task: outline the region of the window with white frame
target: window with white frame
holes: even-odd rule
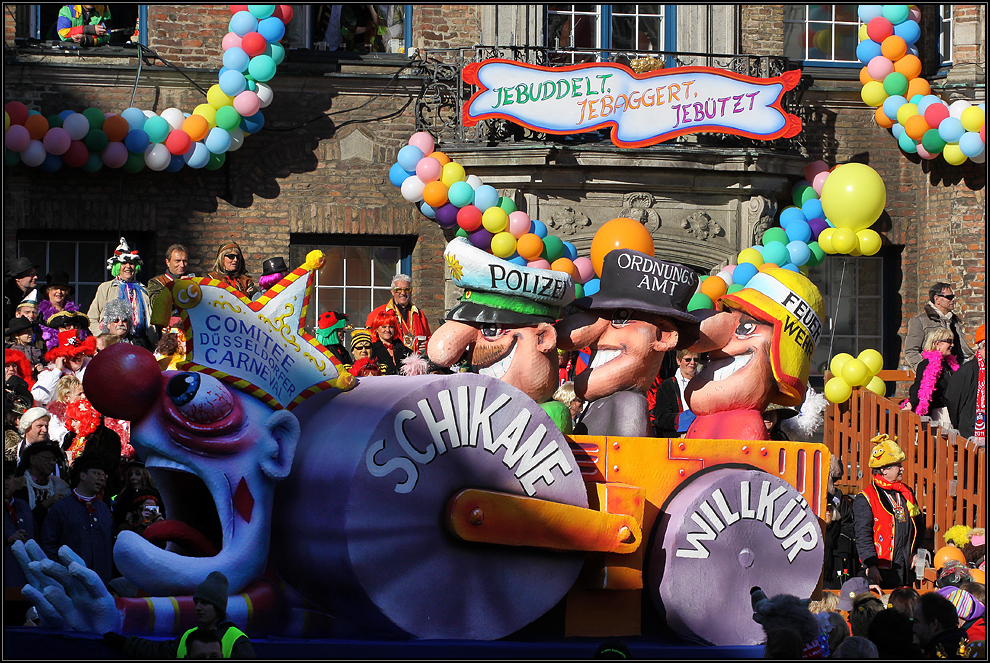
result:
[[[643,54],[671,49],[672,23],[673,6],[657,4],[643,5],[550,4],[546,6],[546,47],[559,52],[553,58],[554,63],[565,64],[595,61],[596,55],[588,53],[581,53],[579,49],[614,49],[618,51]]]
[[[952,45],[952,32],[953,18],[952,13],[953,5],[939,5],[940,44],[941,62],[948,63],[952,61],[953,52]]]
[[[790,59],[815,62],[858,63],[856,52],[860,22],[857,13],[857,4],[818,5],[786,4],[783,6],[784,34],[784,56]]]

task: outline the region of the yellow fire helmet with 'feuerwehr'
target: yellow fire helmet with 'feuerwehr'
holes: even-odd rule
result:
[[[721,296],[716,302],[717,310],[738,309],[757,319],[774,326],[770,356],[773,373],[780,391],[772,401],[787,406],[801,406],[806,391],[811,359],[822,332],[823,300],[817,287],[802,274],[787,269],[779,268],[755,274],[741,291]]]

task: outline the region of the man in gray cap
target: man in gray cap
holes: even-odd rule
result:
[[[27,294],[31,292],[37,285],[37,268],[28,257],[21,256],[10,262],[7,268],[6,273],[8,280],[3,290],[4,300],[4,326],[6,327],[14,316],[17,307]]]
[[[678,264],[662,261],[640,252],[628,249],[615,249],[604,257],[599,293],[575,301],[575,305],[584,310],[561,320],[556,324],[558,347],[567,351],[591,347],[592,359],[588,368],[576,376],[574,383],[576,394],[588,403],[574,431],[580,434],[646,437],[650,435],[646,393],[657,374],[666,351],[688,347],[699,338],[699,321],[686,310],[686,304],[697,288],[698,277],[691,269]]]

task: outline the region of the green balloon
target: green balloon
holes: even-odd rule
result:
[[[727,288],[727,294],[732,294],[736,292],[738,292],[744,288],[744,286],[737,284],[733,284]]]
[[[507,197],[503,196],[499,198],[497,205],[507,213],[505,214],[510,214],[517,211],[517,207],[513,200]]]
[[[921,142],[926,151],[933,155],[941,153],[945,147],[946,143],[939,134],[938,129],[930,129],[924,133],[924,134]]]
[[[82,170],[89,173],[94,173],[100,170],[104,165],[100,153],[91,153],[82,168]]]
[[[7,167],[12,167],[20,163],[20,154],[9,149],[5,147],[5,160],[4,162]]]
[[[908,91],[908,79],[904,74],[895,71],[888,74],[883,80],[883,87],[885,92],[890,96],[899,95],[903,96]]]
[[[584,290],[583,285],[579,283],[575,283],[575,299],[579,298],[584,297]]]
[[[215,119],[216,125],[224,130],[231,131],[239,126],[242,118],[240,114],[231,106],[224,106],[216,111]]]
[[[468,232],[463,229],[464,228],[460,228],[456,231],[455,236],[468,238],[469,236]]]
[[[276,66],[274,60],[268,56],[263,54],[256,56],[250,60],[248,70],[250,75],[255,81],[262,82],[268,81],[273,78],[276,72]]]
[[[147,119],[144,125],[143,129],[147,134],[151,143],[162,143],[167,137],[172,128],[165,119],[159,116],[154,116]]]
[[[100,109],[94,108],[88,108],[81,113],[89,120],[91,130],[92,129],[101,129],[105,120],[105,115]]]
[[[823,249],[822,250],[817,241],[814,241],[807,244],[811,254],[806,264],[809,267],[814,267],[820,265],[823,261],[826,255]]]
[[[49,129],[57,127],[61,128],[63,125],[63,121],[61,117],[57,114],[53,114],[49,116],[48,115],[47,120],[49,125]]]
[[[772,227],[764,232],[760,243],[765,247],[771,242],[779,242],[785,245],[789,243],[789,240],[784,229],[777,227]]]
[[[209,160],[205,167],[208,170],[215,170],[219,168],[224,164],[226,156],[225,154],[215,154],[211,153]]]
[[[275,43],[268,44],[263,54],[272,58],[276,65],[282,64],[285,56],[285,49],[281,44],[276,42]]]
[[[806,184],[804,184],[795,188],[792,195],[792,199],[795,206],[800,207],[809,200],[814,199],[818,199],[818,195],[812,187]]]
[[[564,248],[563,241],[553,235],[547,235],[547,237],[543,238],[544,249],[540,256],[551,263],[563,256]]]
[[[109,142],[107,135],[101,129],[91,129],[84,138],[84,143],[90,152],[100,153],[106,148]]]
[[[257,84],[254,79],[246,76],[246,88],[250,91],[257,91]]]
[[[145,158],[143,152],[137,153],[128,152],[128,156],[123,168],[126,172],[134,174],[142,171],[145,167]]]
[[[714,305],[712,299],[703,293],[697,292],[690,299],[686,310],[689,312],[696,310],[709,309],[713,309]]]
[[[247,5],[248,11],[256,18],[260,20],[272,16],[277,5]]]

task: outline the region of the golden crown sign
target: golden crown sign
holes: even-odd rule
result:
[[[169,286],[173,301],[179,310],[187,349],[186,360],[177,364],[177,370],[207,373],[277,409],[292,409],[308,397],[327,388],[350,389],[355,381],[332,354],[303,328],[308,308],[313,272],[324,265],[323,252],[313,251],[308,254],[305,263],[290,273],[253,302],[237,290],[211,278],[178,279]]]

